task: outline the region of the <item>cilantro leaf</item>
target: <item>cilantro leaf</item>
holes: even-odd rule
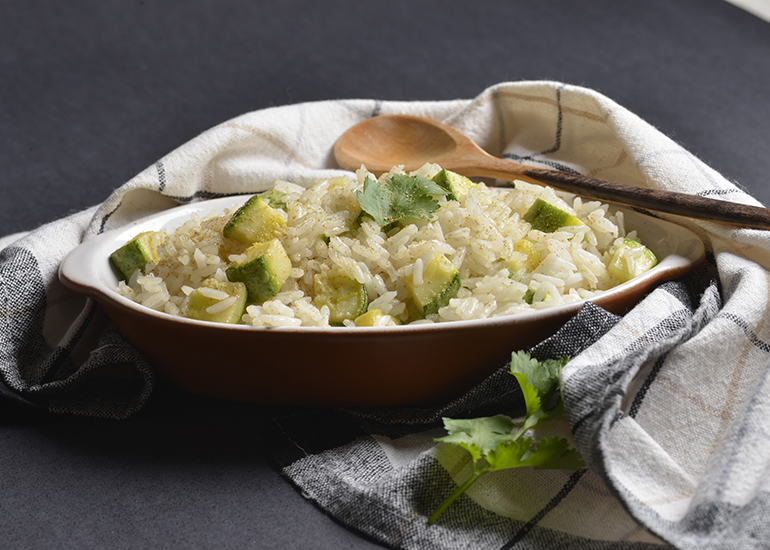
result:
[[[492,471],[512,468],[522,466],[522,459],[531,449],[533,442],[533,438],[526,438],[513,441],[506,445],[502,444],[493,452],[488,455],[487,460],[490,465]]]
[[[537,469],[558,469],[579,470],[586,467],[578,450],[570,448],[568,440],[557,436],[535,442],[531,437],[523,438],[524,433],[538,424],[541,419],[563,414],[564,407],[560,392],[559,372],[569,359],[563,358],[538,361],[525,352],[512,353],[510,372],[516,379],[524,397],[526,410],[524,422],[512,433],[517,424],[509,417],[502,415],[472,419],[457,420],[444,418],[444,425],[449,435],[435,440],[460,446],[469,452],[473,460],[472,474],[448,497],[434,511],[428,519],[428,523],[432,523],[479,478],[493,471],[521,467],[531,467]]]
[[[522,373],[511,372],[518,382],[525,401],[526,412],[526,416],[529,417],[535,414],[537,410],[541,408],[541,403],[537,389],[529,382],[527,376]]]
[[[511,433],[515,424],[510,417],[503,415],[473,419],[454,419],[444,418],[443,422],[448,435],[436,440],[458,445],[467,450],[476,461],[485,457],[502,443],[513,441]]]
[[[369,214],[380,226],[387,225],[386,219],[389,214],[389,195],[385,194],[383,189],[378,182],[368,177],[364,181],[363,191],[357,191],[356,194],[363,213]]]
[[[520,351],[512,354],[510,369],[512,374],[523,374],[541,397],[545,397],[552,396],[559,384],[559,373],[568,360],[567,358],[551,359],[547,359],[543,361],[538,361],[525,352]]]
[[[529,466],[536,469],[556,469],[579,470],[585,468],[585,464],[580,454],[577,450],[570,448],[566,439],[555,436],[548,439],[542,439],[537,442],[534,450],[520,461],[519,466]]]
[[[526,412],[525,421],[515,435],[520,436],[526,431],[535,427],[544,418],[559,416],[564,413],[563,402],[560,396],[553,402],[555,396],[559,389],[559,373],[569,358],[549,359],[539,361],[533,358],[527,353],[519,351],[512,354],[510,369],[511,374],[517,379],[525,401]]]
[[[436,195],[446,195],[449,191],[429,179],[419,176],[410,176],[398,173],[381,183],[369,177],[364,182],[363,190],[357,192],[357,197],[363,212],[372,217],[379,226],[386,226],[397,221],[407,218],[429,219],[439,207],[439,203],[432,197]]]
[[[585,468],[585,464],[580,454],[577,450],[570,448],[567,440],[557,436],[539,440],[533,448],[533,438],[523,438],[510,443],[502,443],[492,452],[486,458],[491,467],[490,471],[522,467],[531,467],[535,469],[556,469],[579,470]]]

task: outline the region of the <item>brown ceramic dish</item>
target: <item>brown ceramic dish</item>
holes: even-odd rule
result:
[[[489,319],[412,326],[322,329],[309,327],[267,328],[218,324],[171,316],[155,311],[124,298],[114,291],[118,281],[108,262],[109,254],[141,231],[176,228],[194,212],[218,211],[242,203],[245,197],[230,197],[173,208],[120,229],[101,234],[74,249],[60,266],[60,280],[70,291],[96,299],[125,338],[146,355],[166,379],[180,388],[212,397],[272,404],[340,406],[381,406],[430,403],[456,396],[506,363],[514,350],[525,349],[552,334],[581,308],[583,301],[525,314]],[[641,276],[590,299],[609,311],[621,314],[629,310],[655,285],[695,270],[704,260],[704,246],[695,234],[685,228],[625,209],[626,227],[637,230],[640,238],[658,257],[659,265]]]

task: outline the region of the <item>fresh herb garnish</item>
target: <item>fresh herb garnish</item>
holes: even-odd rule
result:
[[[435,200],[434,195],[447,195],[448,191],[436,183],[424,177],[399,174],[389,178],[384,182],[379,182],[369,177],[364,182],[363,191],[357,191],[357,197],[363,212],[371,217],[379,225],[383,227],[407,218],[429,219],[439,207],[439,203]]]
[[[540,469],[556,469],[581,470],[586,466],[578,450],[570,448],[567,440],[557,436],[536,441],[531,437],[522,438],[526,431],[535,427],[541,420],[563,414],[564,408],[559,389],[559,373],[568,358],[539,361],[524,352],[512,353],[510,372],[517,380],[524,396],[526,412],[522,423],[504,415],[471,419],[443,419],[448,435],[435,440],[460,446],[472,454],[473,470],[469,478],[438,506],[428,519],[428,523],[434,523],[443,512],[474,483],[482,476],[494,471],[525,466]]]

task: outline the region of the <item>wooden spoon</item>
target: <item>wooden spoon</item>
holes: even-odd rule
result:
[[[363,165],[376,175],[389,171],[393,166],[404,165],[406,171],[416,170],[427,162],[434,162],[447,169],[469,177],[489,177],[508,181],[517,179],[541,185],[545,182],[553,187],[589,198],[700,219],[747,227],[765,229],[770,228],[770,209],[707,198],[695,195],[634,186],[558,171],[533,167],[493,157],[483,150],[464,134],[442,123],[428,118],[409,115],[382,115],[365,120],[348,129],[334,144],[334,156],[343,169],[355,170]]]

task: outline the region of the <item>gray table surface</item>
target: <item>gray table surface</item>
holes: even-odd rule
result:
[[[637,113],[766,204],[770,202],[770,24],[721,0],[566,1],[496,0],[473,3],[452,0],[374,3],[334,0],[325,2],[171,1],[1,1],[0,14],[0,236],[24,231],[100,202],[117,186],[203,130],[244,112],[277,105],[333,98],[420,100],[470,98],[497,81],[550,79],[594,88]],[[209,400],[161,386],[145,410],[127,421],[112,422],[26,412],[0,400],[0,548],[376,548],[381,546],[341,526],[307,501],[271,467],[254,438],[254,406]]]

